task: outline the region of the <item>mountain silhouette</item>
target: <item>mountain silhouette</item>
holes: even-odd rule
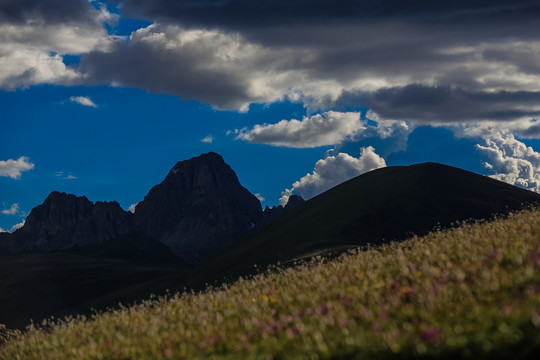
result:
[[[486,219],[540,203],[540,195],[490,178],[449,166],[432,163],[378,169],[349,180],[307,201],[298,196],[291,196],[289,204],[262,210],[258,199],[240,184],[235,173],[219,154],[209,153],[176,164],[161,183],[152,188],[133,213],[123,211],[116,202],[92,202],[85,198],[58,192],[51,193],[43,203],[32,210],[23,227],[12,234],[0,232],[0,322],[12,327],[24,327],[31,318],[37,321],[47,317],[89,312],[91,308],[100,309],[162,293],[166,290],[202,289],[208,284],[230,281],[255,272],[255,264],[260,270],[271,264],[287,264],[311,256],[340,252],[346,249],[370,244],[375,246],[405,239],[414,234],[422,235],[438,227],[449,227],[459,221],[474,219]]]
[[[99,202],[93,203],[86,198],[55,191],[48,196],[43,203],[34,208],[27,217],[23,227],[11,234],[6,233],[0,234],[0,248],[10,252],[33,251],[54,251],[100,244],[134,232],[134,222],[130,215],[121,208],[117,202]]]
[[[145,198],[137,206],[134,214],[123,210],[117,202],[99,202],[93,203],[86,198],[59,192],[52,192],[43,203],[32,210],[23,227],[12,234],[0,233],[0,251],[6,253],[56,251],[105,244],[112,240],[134,236],[145,236],[148,242],[158,242],[167,246],[178,258],[191,263],[197,263],[242,236],[262,220],[264,215],[259,200],[241,185],[235,173],[219,154],[211,152],[195,158],[178,162],[160,184],[153,187]],[[266,218],[274,218],[277,214],[269,214]]]
[[[198,262],[237,239],[260,221],[262,214],[261,205],[258,199],[241,185],[235,173],[219,154],[211,152],[189,160],[178,162],[160,184],[153,187],[143,201],[136,206],[135,217],[138,229],[150,237],[154,238],[170,247],[176,255],[185,260],[194,263]]]

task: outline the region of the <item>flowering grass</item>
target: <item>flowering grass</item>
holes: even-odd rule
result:
[[[335,259],[318,259],[290,268],[278,269],[216,289],[209,289],[201,293],[187,293],[152,299],[139,304],[84,317],[53,320],[28,328],[24,334],[8,341],[0,350],[0,359],[317,359],[456,358],[529,358],[540,351],[540,211],[525,211],[505,219],[483,224],[466,224],[456,229],[438,232],[393,245],[353,252]]]

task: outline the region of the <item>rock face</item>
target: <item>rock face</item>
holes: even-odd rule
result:
[[[138,204],[134,214],[124,211],[117,202],[91,202],[87,198],[58,192],[51,193],[43,203],[32,210],[22,228],[13,233],[0,233],[0,252],[43,251],[54,251],[107,243],[122,238],[125,244],[132,245],[129,239],[144,238],[144,246],[150,246],[157,241],[169,247],[177,257],[191,263],[196,263],[235,241],[257,225],[261,224],[304,202],[300,196],[292,195],[287,205],[269,208],[263,213],[259,200],[241,185],[235,173],[220,155],[211,152],[189,160],[178,162],[160,184],[153,187],[143,201]]]
[[[8,241],[2,241],[3,247],[12,252],[42,250],[48,251],[53,250],[62,250],[75,247],[100,244],[130,233],[134,231],[134,222],[131,216],[121,208],[117,202],[100,202],[92,203],[87,198],[59,192],[52,192],[42,204],[34,208],[28,216],[23,227],[9,236],[4,236]]]
[[[288,200],[287,204],[284,206],[284,210],[290,210],[300,205],[306,201],[299,195],[291,195]]]
[[[177,256],[189,262],[197,262],[234,241],[259,222],[262,216],[260,201],[241,185],[235,173],[220,155],[211,152],[189,160],[178,162],[172,169],[162,183],[153,187],[143,201],[137,205],[135,215],[137,227],[145,234],[169,246]]]
[[[286,212],[300,205],[306,201],[299,195],[291,195],[288,200],[287,204],[283,207],[282,205],[270,207],[266,206],[263,212],[263,218],[260,224],[268,222]]]

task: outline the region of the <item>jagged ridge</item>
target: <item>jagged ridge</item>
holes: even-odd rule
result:
[[[267,208],[263,213],[259,200],[241,185],[235,173],[219,154],[211,152],[195,158],[178,162],[161,183],[153,187],[143,201],[138,204],[134,214],[124,211],[117,202],[99,202],[93,203],[86,198],[55,191],[51,193],[43,203],[32,210],[23,227],[12,234],[0,233],[0,251],[11,253],[26,251],[54,251],[98,245],[120,238],[125,239],[131,237],[139,239],[138,246],[142,235],[149,242],[156,241],[166,245],[180,258],[191,263],[196,263],[225,247],[257,225],[272,219],[303,201],[299,196],[291,196],[291,202],[284,207]]]

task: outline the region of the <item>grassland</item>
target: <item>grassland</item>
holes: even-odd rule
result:
[[[434,233],[397,244],[353,252],[331,260],[319,259],[293,267],[278,269],[216,289],[209,289],[200,293],[187,293],[149,300],[137,305],[104,312],[91,316],[48,321],[31,327],[22,335],[8,341],[0,349],[0,359],[295,359],[318,359],[457,358],[530,358],[540,350],[540,211],[526,211],[502,220],[481,224],[466,224],[456,229]]]

